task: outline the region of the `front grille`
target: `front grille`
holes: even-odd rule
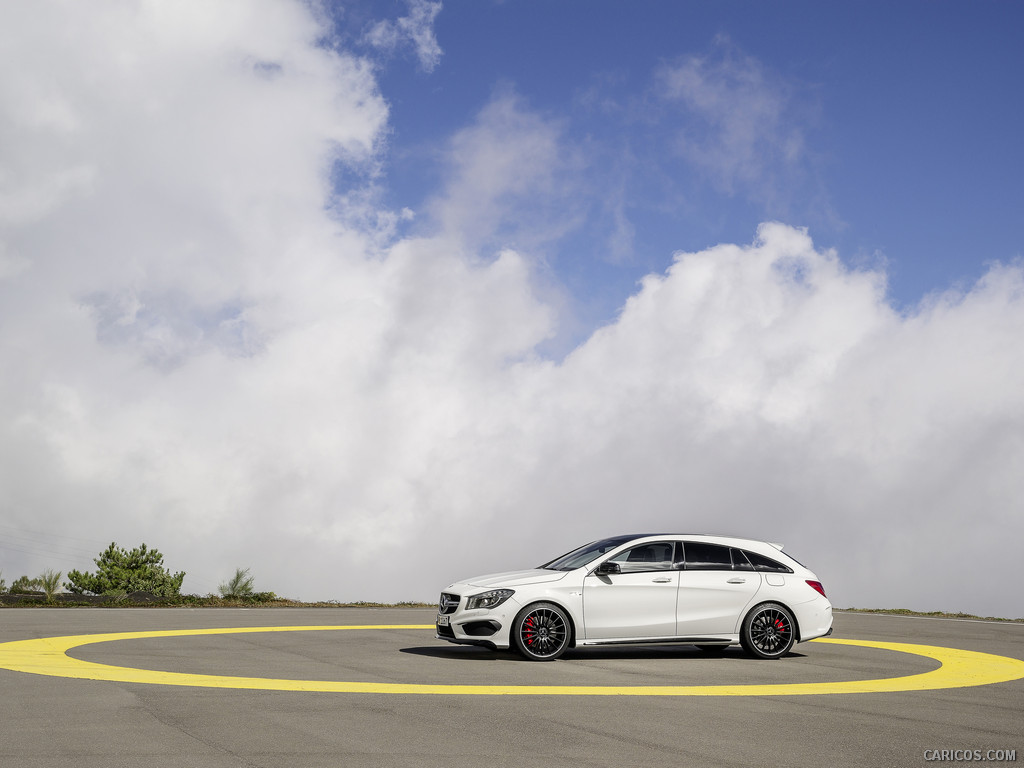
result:
[[[455,635],[453,630],[450,626],[446,626],[436,625],[436,634],[441,637],[454,639]]]
[[[447,593],[441,593],[437,611],[441,614],[449,614],[454,613],[458,606],[460,601],[460,596],[455,594]]]

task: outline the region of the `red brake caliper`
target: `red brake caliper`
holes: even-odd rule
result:
[[[526,641],[528,645],[532,645],[534,641],[534,633],[533,631],[534,621],[532,616],[529,616],[526,622],[527,631],[526,629]]]

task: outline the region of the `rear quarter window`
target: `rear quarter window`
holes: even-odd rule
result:
[[[763,555],[757,553],[743,550],[743,552],[755,570],[765,572],[794,573],[791,568],[781,563]]]

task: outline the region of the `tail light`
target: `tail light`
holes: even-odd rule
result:
[[[811,580],[806,580],[807,584],[824,597],[827,597],[823,586],[820,582]]]

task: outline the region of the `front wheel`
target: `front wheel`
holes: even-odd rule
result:
[[[549,603],[537,603],[522,610],[516,617],[513,624],[512,632],[516,648],[526,659],[534,661],[548,661],[557,659],[566,651],[570,643],[570,623],[567,615],[559,606]]]
[[[748,653],[761,659],[777,659],[789,652],[795,641],[795,623],[792,615],[784,606],[774,603],[765,603],[754,608],[744,620],[741,630],[741,644]]]

